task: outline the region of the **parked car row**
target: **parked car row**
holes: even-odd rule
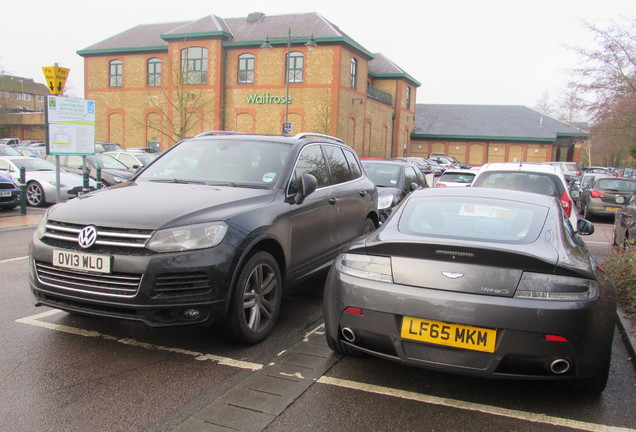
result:
[[[589,221],[577,218],[561,167],[537,164],[486,164],[479,170],[447,170],[440,187],[429,187],[420,166],[412,160],[360,160],[354,150],[337,138],[307,132],[291,137],[213,133],[184,140],[150,162],[119,185],[50,207],[36,230],[31,247],[29,284],[37,304],[92,316],[139,321],[152,326],[207,325],[220,321],[230,340],[245,344],[257,344],[269,336],[280,312],[282,291],[328,269],[324,295],[324,305],[327,345],[345,355],[369,354],[391,361],[446,372],[492,377],[568,381],[578,390],[601,392],[606,386],[609,372],[616,303],[613,286],[590,256],[579,236],[592,234],[594,227]],[[65,166],[77,167],[77,161],[64,160]]]

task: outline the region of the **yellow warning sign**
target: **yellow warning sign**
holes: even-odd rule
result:
[[[43,72],[45,76],[46,80],[47,87],[49,88],[51,94],[56,95],[61,95],[63,91],[67,77],[69,72],[69,68],[65,68],[57,66],[51,66],[47,67],[42,67]]]

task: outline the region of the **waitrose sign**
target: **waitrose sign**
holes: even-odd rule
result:
[[[245,95],[248,104],[284,104],[293,102],[291,96],[273,96],[268,93],[262,95],[253,94],[249,95]]]

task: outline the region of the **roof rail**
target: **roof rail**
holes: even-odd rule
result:
[[[326,138],[337,141],[344,144],[343,140],[339,138],[324,134],[311,132],[300,132],[293,136],[292,138],[298,139],[310,137],[315,137]]]
[[[213,131],[206,131],[199,134],[194,137],[198,137],[213,136],[218,135],[243,135],[246,133],[233,131],[211,130]]]

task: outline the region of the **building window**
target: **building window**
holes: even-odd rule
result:
[[[161,86],[161,60],[157,58],[152,58],[147,61],[147,86],[153,87],[156,86]]]
[[[122,61],[118,60],[112,60],[109,64],[109,87],[122,87],[123,83],[123,66]]]
[[[299,52],[291,52],[288,57],[288,62],[287,79],[289,83],[302,83],[303,81],[304,55]]]
[[[410,109],[411,107],[411,89],[408,85],[406,88],[406,109]]]
[[[357,87],[357,60],[354,58],[351,59],[350,74],[350,88],[356,89]]]
[[[181,50],[181,61],[182,83],[185,84],[205,84],[207,80],[208,54],[206,49],[201,47],[191,47]]]
[[[246,54],[241,54],[238,58],[238,84],[254,84],[254,70],[255,60],[254,55],[248,53]]]
[[[22,96],[22,100],[26,101],[30,101],[32,98],[31,94],[29,94],[23,93]]]
[[[44,96],[39,95],[37,96],[36,97],[36,101],[39,102],[44,102]]]

